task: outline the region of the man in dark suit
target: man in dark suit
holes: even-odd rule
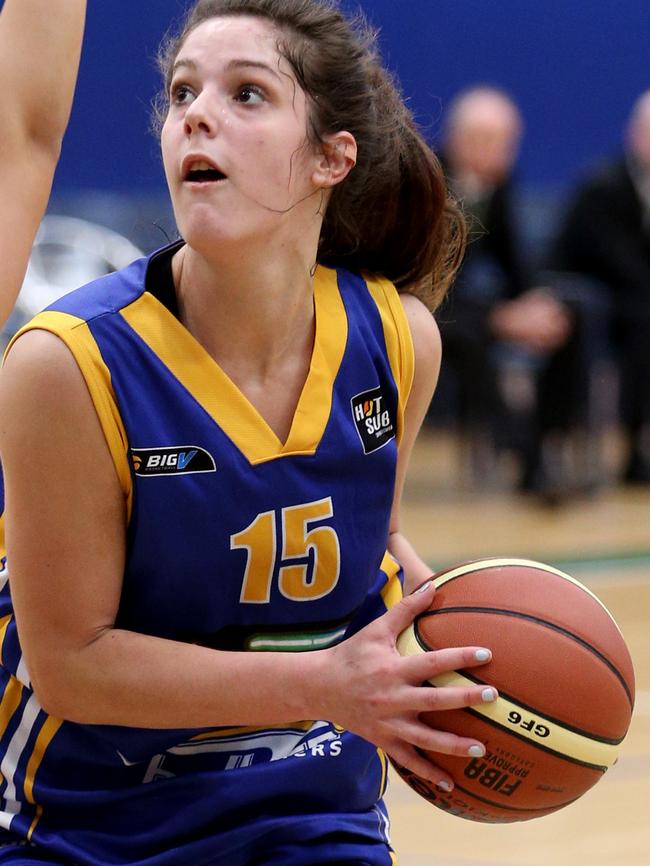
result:
[[[551,453],[561,448],[568,432],[582,424],[587,373],[579,318],[568,294],[558,284],[550,285],[530,271],[518,230],[518,213],[513,176],[523,130],[521,114],[512,99],[499,89],[478,85],[458,95],[447,111],[441,158],[453,193],[462,203],[470,223],[470,241],[464,263],[448,301],[439,314],[446,368],[453,370],[458,385],[461,422],[466,429],[520,455],[520,488],[550,495],[567,491],[568,479]],[[500,377],[498,357],[505,347],[527,372],[505,386]]]
[[[626,128],[624,153],[622,157],[600,167],[579,187],[568,209],[565,222],[557,242],[556,259],[558,267],[592,276],[601,281],[609,290],[612,319],[612,334],[619,365],[621,392],[621,419],[629,440],[629,455],[624,478],[631,482],[650,483],[650,89],[637,99]]]

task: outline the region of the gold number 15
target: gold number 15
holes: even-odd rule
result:
[[[311,524],[333,517],[332,499],[328,498],[317,501],[283,508],[279,513],[282,533],[282,548],[278,556],[276,540],[276,510],[259,514],[244,530],[230,537],[230,549],[246,549],[247,561],[240,598],[243,603],[263,604],[269,602],[276,561],[279,565],[278,588],[283,597],[295,601],[309,601],[319,599],[332,592],[338,581],[340,573],[340,544],[334,527]],[[305,559],[311,552],[311,562],[297,561]]]

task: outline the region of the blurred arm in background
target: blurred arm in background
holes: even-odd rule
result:
[[[22,283],[35,234],[47,205],[53,178],[70,112],[78,68],[87,0],[5,0],[0,13],[0,78],[5,96],[0,113],[0,324],[5,322],[14,304]]]

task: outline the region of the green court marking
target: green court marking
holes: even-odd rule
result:
[[[552,557],[549,563],[562,570],[569,572],[576,569],[585,570],[605,570],[650,568],[650,551],[638,551],[625,553],[607,553],[570,557]]]
[[[603,571],[647,568],[650,572],[650,550],[623,552],[607,552],[572,556],[543,554],[526,554],[525,558],[547,564],[571,574],[576,571]],[[431,566],[435,571],[449,568],[449,564],[435,565]],[[495,557],[491,554],[485,556],[486,559]],[[514,557],[514,553],[509,556]]]

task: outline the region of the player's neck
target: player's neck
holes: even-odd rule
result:
[[[250,254],[235,261],[222,258],[218,261],[210,260],[186,246],[175,255],[173,266],[181,319],[188,329],[221,364],[233,357],[255,359],[261,368],[274,365],[285,356],[293,354],[303,343],[311,345],[314,319],[312,266],[305,256],[295,255],[257,259]]]

